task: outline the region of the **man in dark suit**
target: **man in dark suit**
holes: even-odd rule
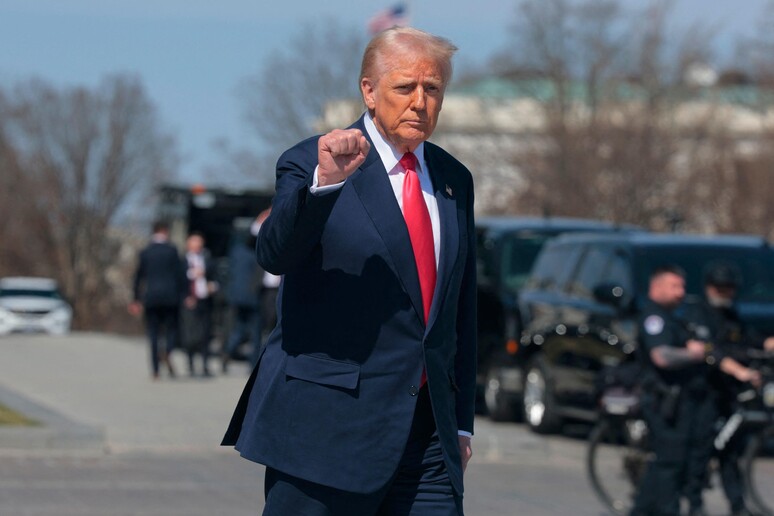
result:
[[[169,241],[169,228],[165,222],[155,222],[153,228],[151,243],[140,252],[134,280],[134,300],[129,307],[130,314],[138,315],[144,311],[147,333],[150,345],[150,354],[153,379],[159,379],[159,361],[165,362],[171,377],[176,374],[169,359],[169,352],[176,346],[178,331],[178,316],[180,304],[185,293],[185,282],[181,260],[177,250]],[[165,331],[165,345],[162,351],[159,345],[159,335],[162,327]]]
[[[435,127],[451,72],[451,57],[456,48],[446,40],[414,29],[394,28],[377,35],[365,50],[360,85],[367,112],[353,126],[302,142],[279,157],[273,211],[260,230],[257,249],[259,263],[270,272],[284,275],[278,299],[278,321],[240,400],[223,443],[235,445],[243,457],[266,465],[266,516],[462,515],[463,471],[471,453],[475,393],[476,277],[472,176],[464,166],[443,150],[427,141]]]

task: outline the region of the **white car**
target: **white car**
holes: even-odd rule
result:
[[[47,278],[23,277],[8,277],[0,279],[0,335],[5,335],[12,332],[33,331],[41,331],[53,334],[64,334],[70,331],[72,316],[72,307],[61,297],[55,280]]]

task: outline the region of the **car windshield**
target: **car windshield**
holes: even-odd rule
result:
[[[57,291],[53,290],[27,289],[11,288],[7,288],[5,289],[0,289],[0,297],[38,297],[52,299],[61,299],[61,297]]]
[[[635,251],[638,288],[639,292],[647,292],[648,279],[650,272],[660,265],[677,264],[687,272],[686,289],[688,294],[702,295],[704,276],[707,270],[717,264],[730,265],[738,270],[742,283],[739,293],[739,302],[766,303],[774,302],[774,251],[767,248],[761,248],[713,246],[687,246],[655,246],[651,248],[642,248]]]
[[[547,240],[556,235],[550,234],[517,234],[507,237],[504,241],[501,269],[504,287],[512,291],[517,291],[523,287],[539,252]]]

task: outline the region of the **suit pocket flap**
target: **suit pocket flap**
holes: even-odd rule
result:
[[[359,378],[360,366],[357,364],[308,355],[301,354],[288,356],[285,368],[286,375],[299,379],[316,383],[348,389],[356,389]]]

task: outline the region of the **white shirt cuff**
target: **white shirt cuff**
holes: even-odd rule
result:
[[[459,436],[463,436],[471,438],[472,438],[473,433],[465,431],[461,430],[458,430],[458,434]]]
[[[319,165],[314,169],[313,182],[311,186],[310,184],[309,190],[312,195],[324,195],[338,190],[343,187],[346,180],[341,182],[330,185],[322,186],[318,186],[318,173]]]

